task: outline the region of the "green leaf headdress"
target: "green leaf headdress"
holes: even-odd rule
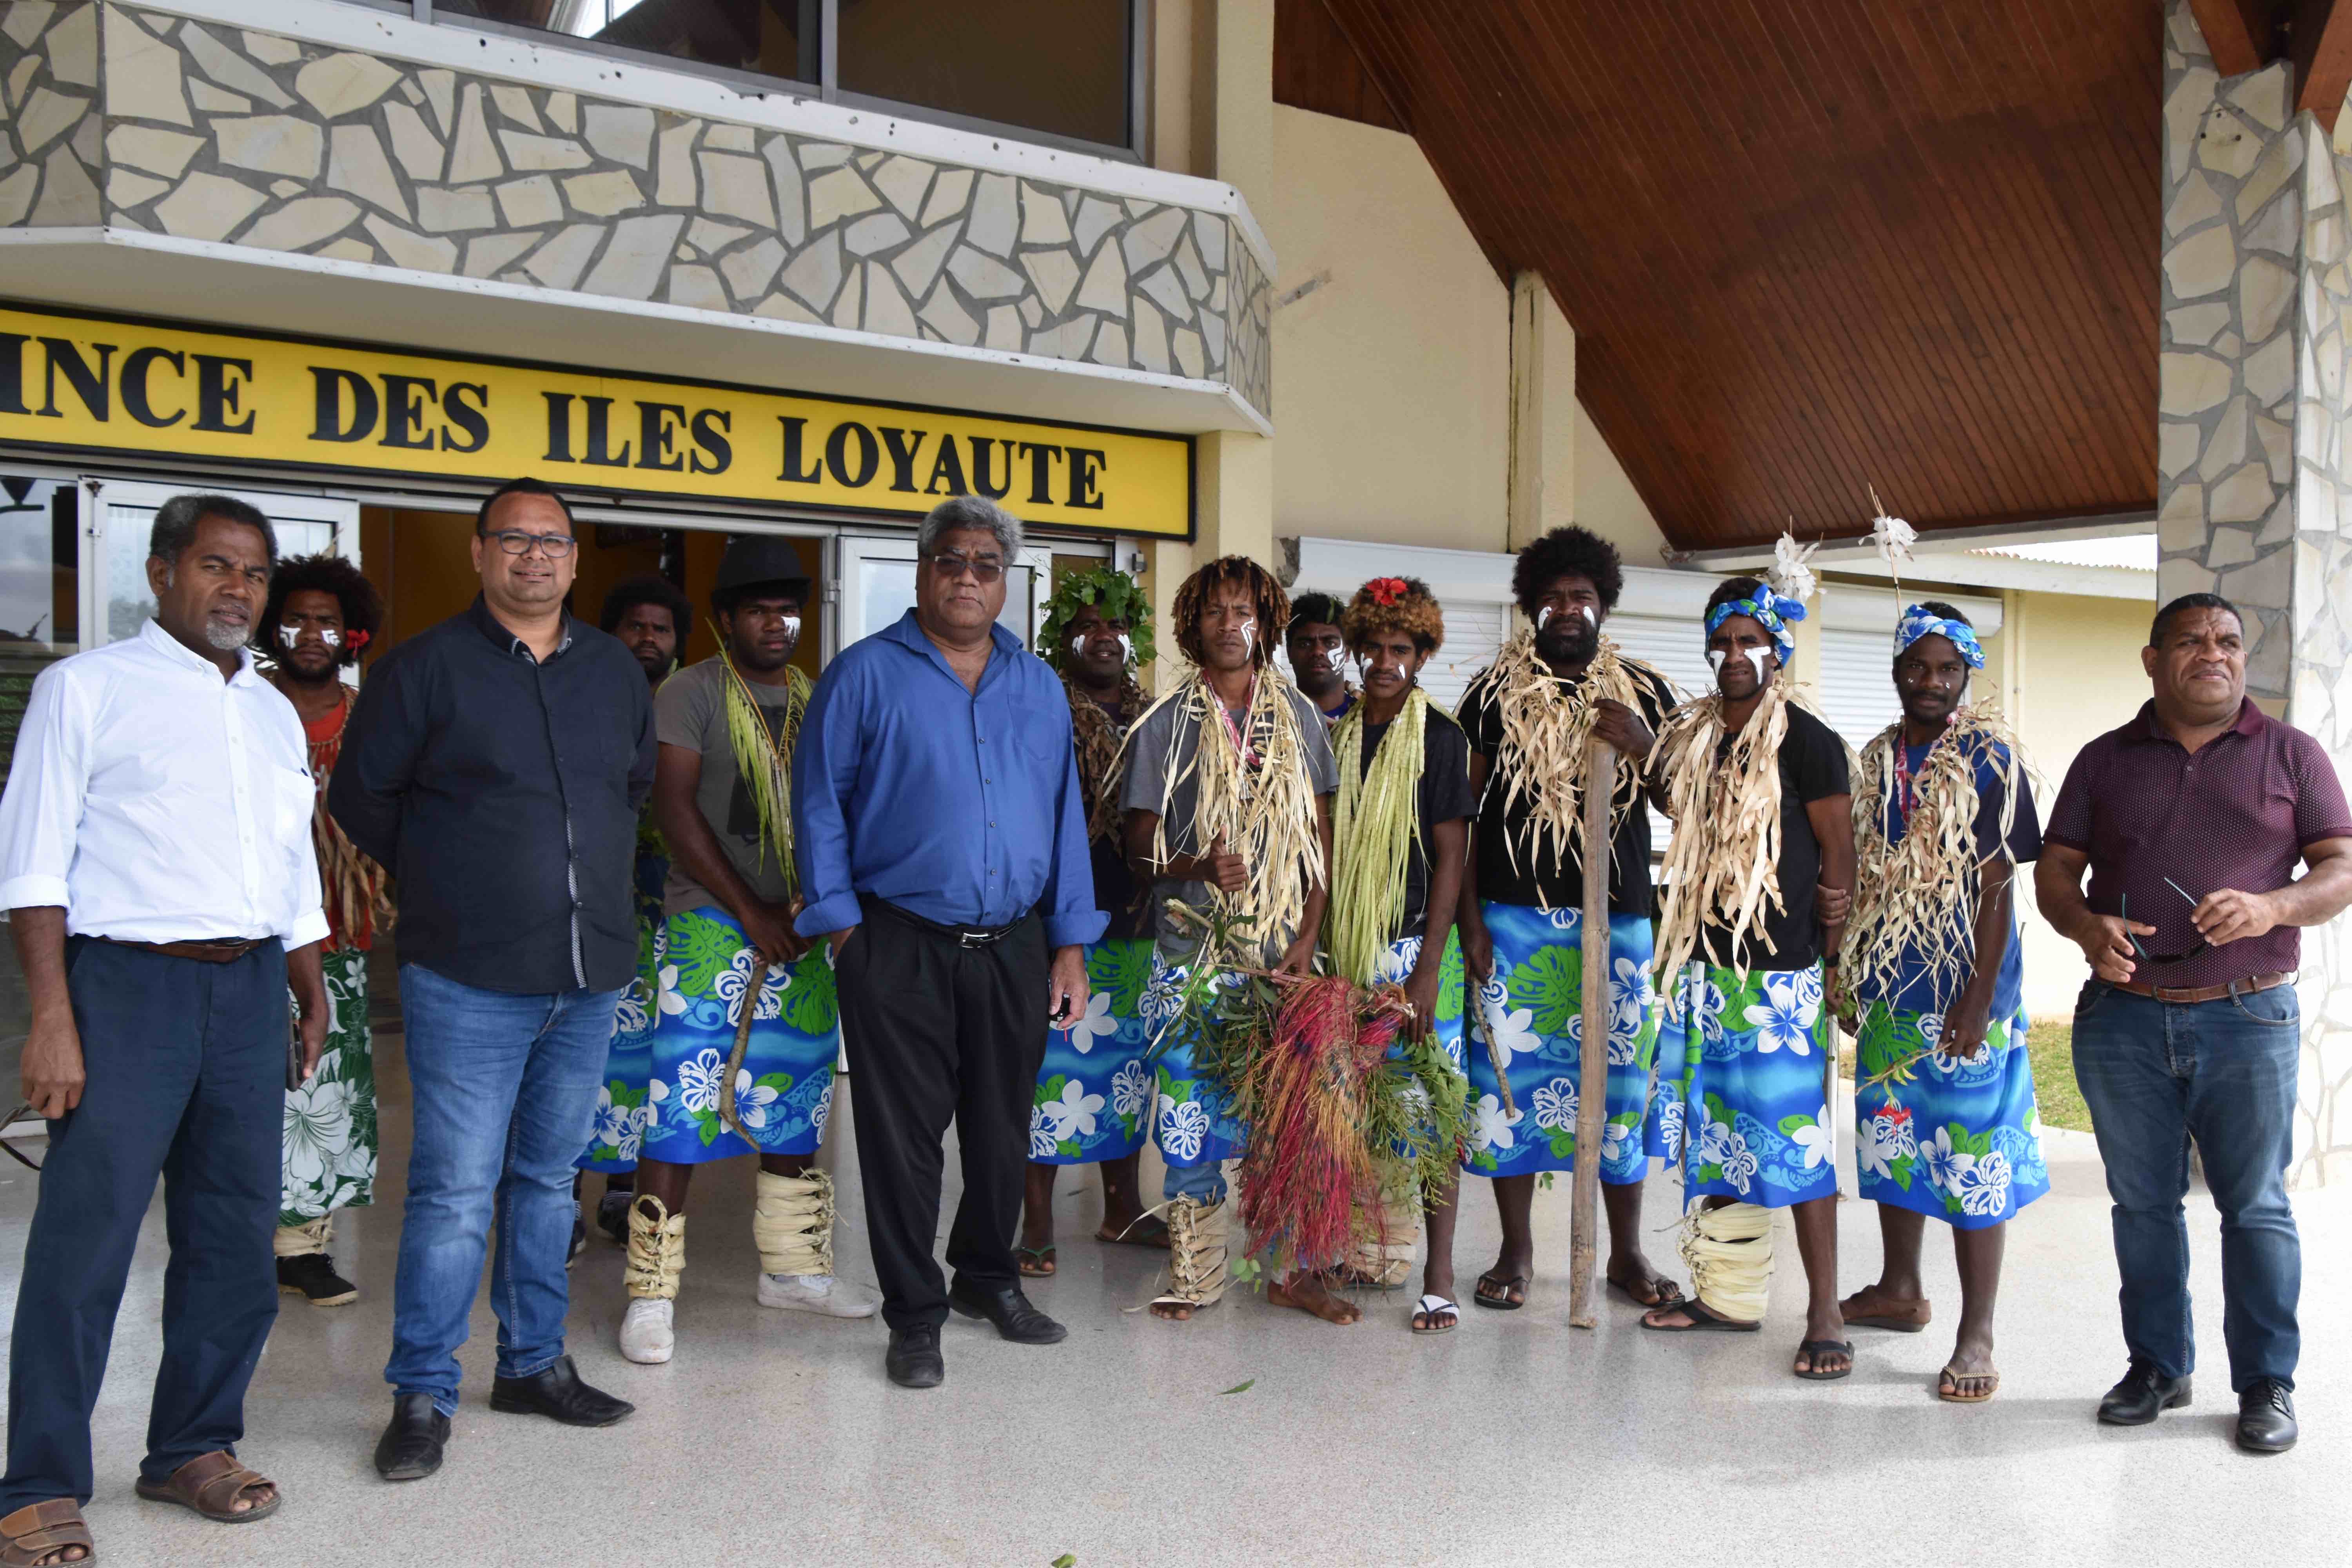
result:
[[[1065,575],[1053,592],[1038,637],[1038,655],[1057,670],[1063,668],[1066,647],[1066,626],[1083,606],[1096,605],[1106,618],[1125,622],[1137,667],[1152,663],[1156,654],[1150,598],[1133,577],[1112,567],[1098,567]]]

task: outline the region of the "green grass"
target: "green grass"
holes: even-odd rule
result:
[[[2071,1018],[2033,1023],[2029,1035],[2028,1047],[2042,1119],[2048,1125],[2083,1131],[2093,1131],[2091,1117],[2075,1079],[2071,1053]]]

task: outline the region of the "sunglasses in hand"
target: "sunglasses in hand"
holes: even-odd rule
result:
[[[2160,966],[2168,966],[2187,962],[2211,950],[2210,942],[2201,938],[2190,947],[2179,952],[2168,954],[2150,952],[2137,936],[2127,932],[2134,950],[2145,962]],[[2199,901],[2167,878],[2167,884],[2194,905]],[[2121,900],[2120,916],[2128,922],[2128,897],[2125,894]]]

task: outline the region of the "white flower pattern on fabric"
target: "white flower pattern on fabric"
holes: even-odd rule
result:
[[[615,1008],[614,1033],[614,1038],[644,1032],[648,1027],[648,1010],[645,985],[642,979],[633,980],[624,993]]]
[[[677,1085],[680,1106],[690,1117],[716,1110],[725,1060],[716,1049],[706,1047],[690,1059],[681,1062],[677,1069]]]
[[[1694,988],[1704,1043],[1720,1046],[1725,1037],[1723,1016],[1727,1006],[1727,998],[1719,985],[1709,981]]]
[[[1044,1105],[1034,1105],[1033,1110],[1029,1131],[1029,1155],[1032,1160],[1050,1160],[1057,1152],[1055,1137]]]
[[[764,1130],[767,1126],[768,1108],[777,1100],[778,1093],[774,1087],[756,1084],[749,1068],[738,1068],[735,1079],[736,1116],[745,1129]]]
[[[1604,1122],[1602,1133],[1601,1156],[1604,1164],[1622,1161],[1630,1153],[1630,1139],[1634,1130],[1631,1125],[1616,1121]]]
[[[1139,1060],[1131,1060],[1122,1066],[1111,1082],[1111,1104],[1114,1113],[1124,1116],[1139,1115],[1145,1106],[1150,1085],[1150,1076]]]
[[[1052,1123],[1056,1141],[1066,1141],[1094,1134],[1097,1127],[1097,1115],[1106,1103],[1105,1096],[1087,1093],[1082,1081],[1073,1079],[1066,1080],[1061,1099],[1045,1102],[1041,1108]]]
[[[829,1076],[825,1086],[811,1112],[811,1124],[814,1140],[822,1144],[834,1098],[835,1082]]]
[[[327,1063],[322,1059],[320,1070],[304,1089],[285,1098],[282,1142],[285,1173],[298,1184],[316,1184],[325,1178],[352,1143],[352,1089],[348,1082],[325,1079]]]
[[[1534,1055],[1542,1049],[1542,1037],[1534,1028],[1532,1009],[1523,1007],[1505,1012],[1498,1010],[1494,1016],[1496,1026],[1490,1032],[1482,1027],[1478,1036],[1483,1040],[1490,1038],[1507,1070],[1514,1057]],[[1571,1039],[1577,1032],[1577,1019],[1570,1018]]]
[[[1801,1168],[1810,1171],[1834,1162],[1834,1131],[1827,1121],[1825,1110],[1823,1118],[1796,1128],[1791,1134],[1792,1140],[1801,1156]]]
[[[1954,1149],[1948,1128],[1938,1128],[1932,1142],[1922,1142],[1920,1152],[1921,1163],[1931,1184],[1939,1190],[1957,1194],[1959,1182],[1975,1162],[1973,1155]]]
[[[1657,1123],[1662,1142],[1668,1160],[1679,1160],[1682,1152],[1685,1114],[1684,1106],[1679,1099],[1665,1100],[1657,1109]]]
[[[1706,1115],[1701,1124],[1696,1152],[1697,1163],[1721,1165],[1729,1156],[1732,1149],[1733,1134],[1729,1124]]]
[[[1811,1054],[1811,1032],[1819,1016],[1821,1002],[1819,980],[1815,977],[1811,1002],[1805,1000],[1803,986],[1797,983],[1812,972],[1774,972],[1764,974],[1762,1000],[1746,1009],[1746,1022],[1756,1029],[1756,1051],[1764,1055],[1785,1047],[1797,1057]]]
[[[2011,1164],[2005,1154],[1996,1150],[1979,1158],[1974,1158],[1969,1167],[1958,1173],[1955,1193],[1964,1214],[1977,1217],[1994,1217],[2002,1215],[2008,1206],[2008,1194],[2011,1180]]]
[[[1514,1127],[1523,1113],[1516,1110],[1505,1114],[1496,1095],[1483,1094],[1474,1109],[1473,1146],[1479,1150],[1513,1148],[1516,1143]]]
[[[737,950],[728,970],[716,975],[712,983],[712,995],[726,1005],[728,1025],[737,1026],[740,1024],[742,997],[749,987],[754,965],[759,962],[753,951],[749,946]],[[761,984],[753,1014],[755,1022],[781,1017],[782,996],[791,981],[791,968],[780,965],[770,967]]]
[[[1612,981],[1610,992],[1609,1060],[1612,1065],[1628,1065],[1637,1058],[1636,1046],[1644,1013],[1652,998],[1648,971],[1631,958],[1616,957],[1612,961]]]
[[[1071,1047],[1081,1055],[1089,1055],[1097,1038],[1116,1035],[1120,1026],[1118,1020],[1111,1016],[1112,997],[1108,992],[1097,988],[1090,993],[1086,1012],[1070,1025],[1066,1032]]]
[[[1535,1112],[1535,1122],[1538,1128],[1552,1131],[1572,1130],[1576,1121],[1579,1098],[1578,1086],[1564,1077],[1537,1087],[1530,1097]]]
[[[1209,1130],[1206,1110],[1196,1100],[1177,1101],[1164,1093],[1159,1097],[1160,1140],[1164,1154],[1173,1161],[1187,1163],[1196,1161]]]
[[[666,964],[659,968],[657,974],[657,1006],[662,1015],[681,1016],[686,1012],[689,1004],[678,988],[679,973],[677,966]]]
[[[1759,1171],[1758,1159],[1740,1134],[1734,1131],[1729,1136],[1727,1152],[1722,1164],[1724,1178],[1744,1197],[1748,1194]]]
[[[1402,984],[1410,976],[1420,958],[1423,939],[1419,937],[1408,937],[1400,939],[1382,952],[1376,966],[1375,982]]]

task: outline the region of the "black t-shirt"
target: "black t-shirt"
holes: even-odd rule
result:
[[[1390,939],[1425,935],[1429,889],[1436,854],[1434,829],[1436,824],[1470,817],[1475,806],[1468,774],[1469,742],[1456,722],[1433,705],[1424,722],[1423,770],[1418,788],[1418,839],[1407,858],[1402,925]],[[1373,724],[1365,719],[1361,744],[1361,772],[1367,777],[1390,723]]]
[[[1571,847],[1556,848],[1548,837],[1540,852],[1530,856],[1526,836],[1532,801],[1524,792],[1507,807],[1507,787],[1492,770],[1503,742],[1503,718],[1487,671],[1474,680],[1465,696],[1459,716],[1473,752],[1487,759],[1490,772],[1478,810],[1475,850],[1479,897],[1522,906],[1566,909],[1580,907],[1583,895],[1581,856]],[[1639,805],[1622,814],[1612,837],[1609,897],[1612,913],[1648,917],[1654,912],[1651,871],[1652,843],[1648,810]],[[1665,679],[1646,666],[1626,658],[1622,664],[1636,687],[1638,712],[1654,733],[1675,701]],[[1559,700],[1565,701],[1573,683],[1556,679]]]
[[[1841,739],[1814,715],[1791,702],[1778,760],[1780,780],[1780,847],[1777,868],[1783,909],[1776,915],[1767,908],[1763,938],[1749,936],[1743,950],[1748,968],[1783,971],[1807,968],[1822,956],[1815,910],[1822,856],[1805,808],[1809,803],[1851,793],[1846,751]],[[1731,932],[1709,920],[1701,925],[1700,944],[1709,962],[1727,966],[1733,963]],[[1718,759],[1736,737],[1726,736]]]

